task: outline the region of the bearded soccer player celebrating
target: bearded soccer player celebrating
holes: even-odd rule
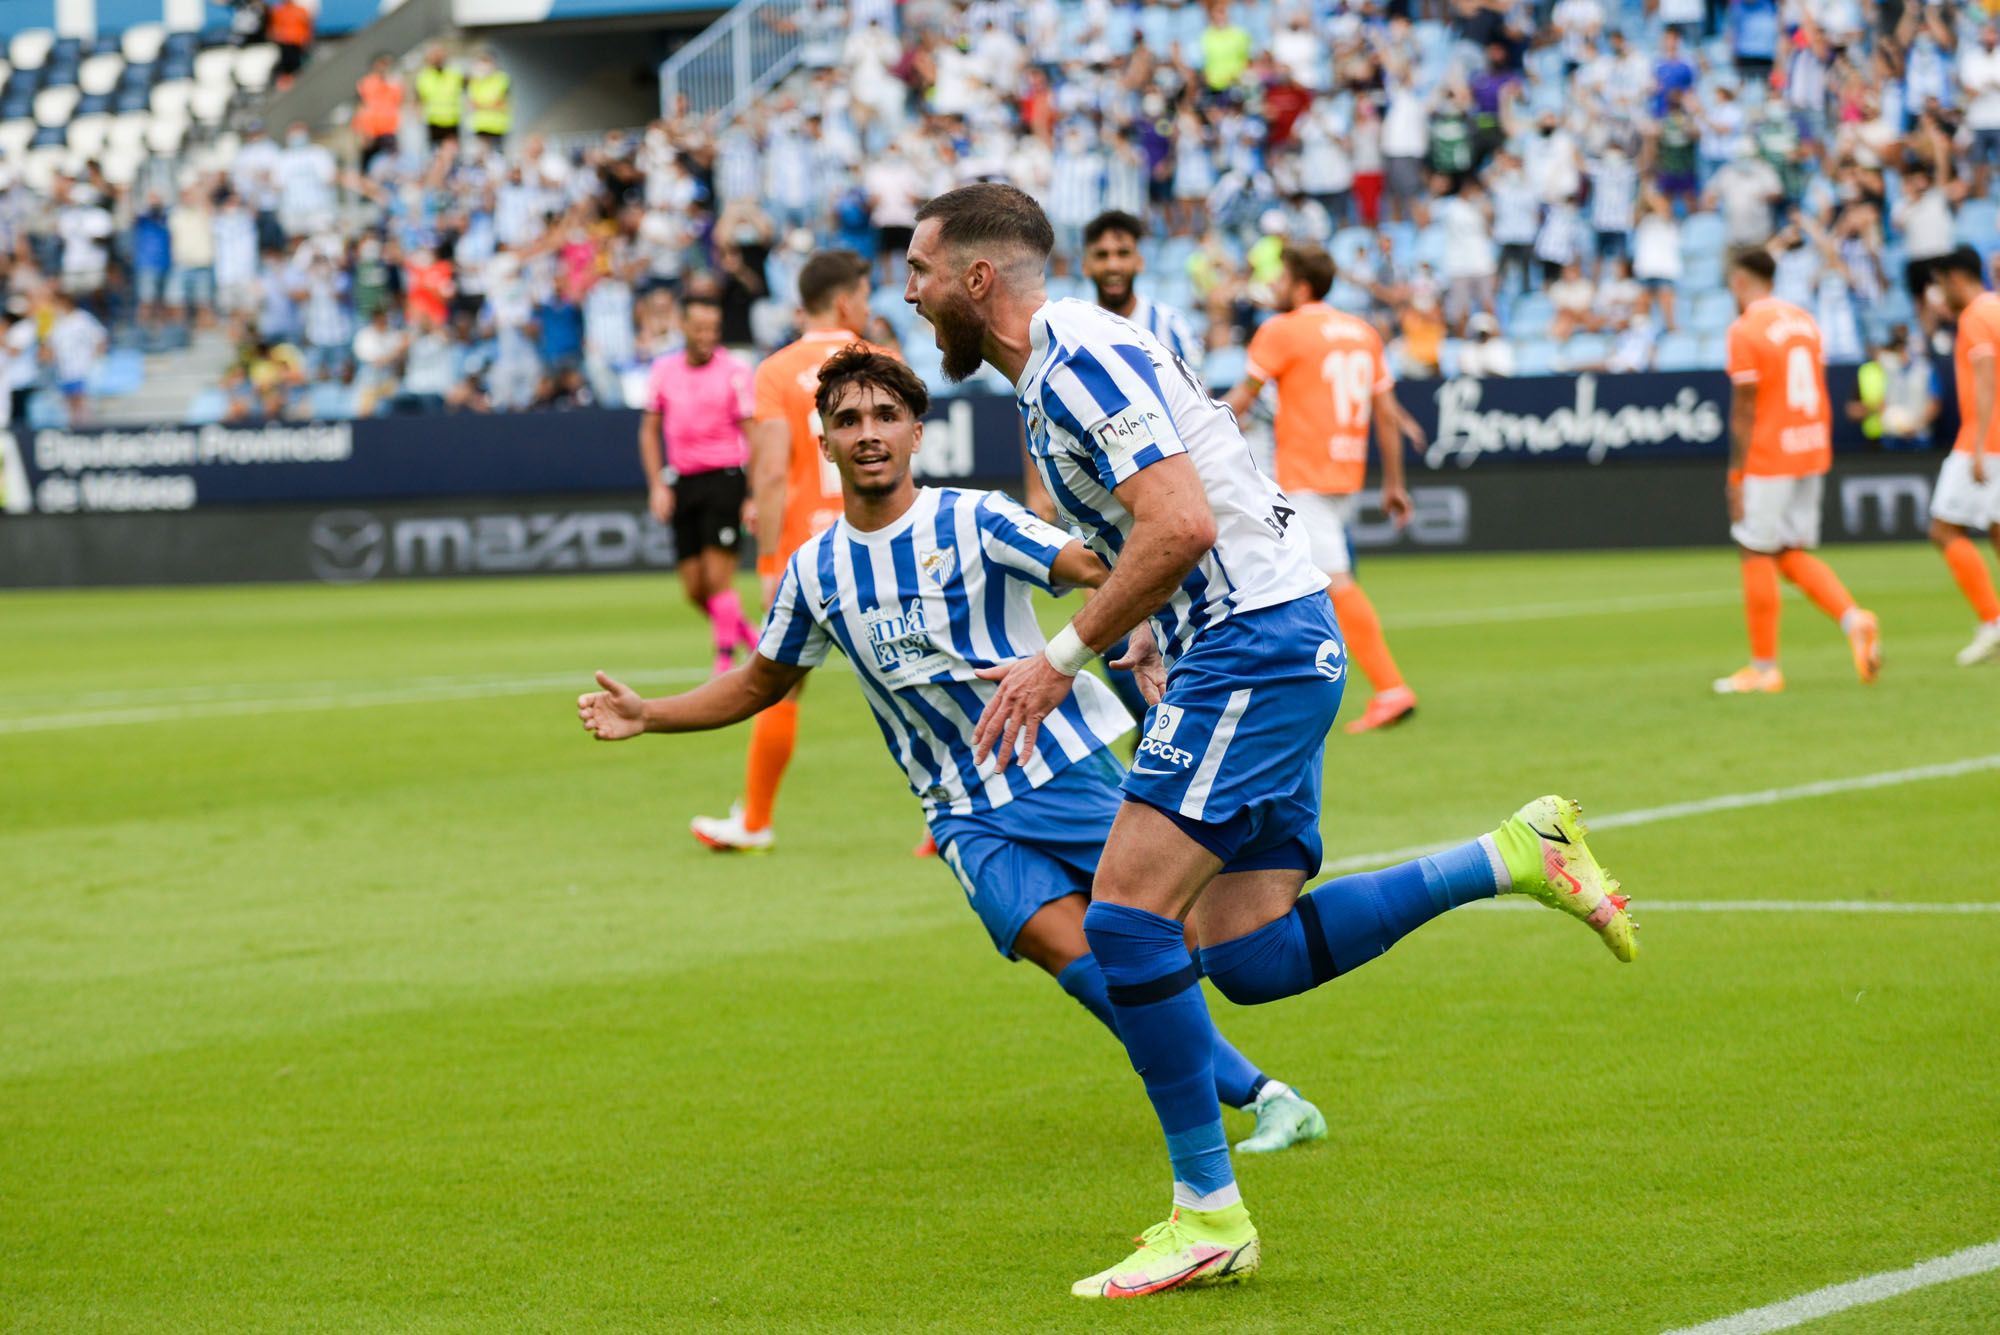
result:
[[[998,950],[1008,958],[1028,958],[1116,1033],[1107,986],[1082,930],[1088,887],[1117,809],[1120,766],[1107,747],[1132,728],[1132,719],[1094,677],[1081,684],[1049,722],[1056,745],[1005,774],[993,760],[974,762],[970,736],[982,706],[998,689],[978,675],[1015,654],[1043,648],[1030,591],[1101,584],[1106,568],[1085,546],[998,493],[914,487],[909,464],[921,441],[928,395],[917,376],[887,354],[856,344],[817,367],[817,409],[826,425],[822,457],[844,493],[834,524],[805,539],[785,567],[757,652],[749,664],[683,696],[646,701],[607,676],[577,703],[582,724],[600,740],[722,727],[769,708],[789,694],[836,647],[849,659],[891,752],[922,802],[939,847]],[[1238,1150],[1273,1151],[1326,1134],[1323,1116],[1284,1083],[1268,1077],[1211,1028],[1212,1097],[1255,1113],[1256,1131]],[[1157,657],[1139,667],[1157,675]]]
[[[2000,551],[2000,410],[1996,405],[1996,356],[2000,356],[2000,297],[1986,288],[1981,257],[1972,247],[1962,247],[1936,262],[1934,280],[1958,323],[1954,354],[1960,424],[1953,450],[1944,463],[1933,495],[1931,536],[1980,622],[1972,641],[1956,656],[1960,666],[1973,666],[2000,655],[2000,596],[1971,535],[1985,532]]]
[[[1347,533],[1364,480],[1371,429],[1382,461],[1382,506],[1395,522],[1407,523],[1411,503],[1404,485],[1398,408],[1380,337],[1369,323],[1325,304],[1335,276],[1333,259],[1316,246],[1286,246],[1272,291],[1280,314],[1261,324],[1250,341],[1245,379],[1224,400],[1242,421],[1267,382],[1276,383],[1275,460],[1278,485],[1298,512],[1295,519],[1308,537],[1312,562],[1322,572],[1351,656],[1376,692],[1361,716],[1345,726],[1352,734],[1392,725],[1413,716],[1418,699],[1400,673],[1371,600],[1352,576],[1352,547]]]
[[[1011,185],[964,185],[924,204],[909,247],[906,297],[934,327],[947,376],[963,381],[987,362],[1011,380],[1028,427],[1030,455],[1060,513],[1110,568],[1110,575],[1045,649],[979,674],[999,682],[974,731],[974,758],[1032,765],[1066,744],[1057,722],[1089,660],[1128,633],[1141,661],[1157,643],[1169,665],[1097,866],[1083,930],[1104,975],[1115,1024],[1164,1132],[1173,1181],[1173,1212],[1117,1264],[1071,1285],[1077,1297],[1122,1298],[1246,1278],[1258,1268],[1261,1242],[1240,1197],[1216,1101],[1210,1021],[1199,978],[1246,1005],[1298,994],[1363,965],[1426,921],[1460,904],[1502,893],[1525,893],[1590,925],[1621,960],[1637,953],[1623,898],[1588,850],[1577,804],[1551,795],[1528,804],[1494,832],[1436,855],[1299,892],[1318,867],[1324,738],[1338,710],[1346,659],[1331,604],[1283,496],[1257,468],[1232,416],[1156,338],[1084,301],[1047,299],[1043,276],[1055,236],[1038,203]],[[1200,967],[1187,958],[1183,918],[1194,923]]]
[[[1781,574],[1802,589],[1846,633],[1860,680],[1873,684],[1880,670],[1881,650],[1877,618],[1856,604],[1832,569],[1810,553],[1819,543],[1823,483],[1831,462],[1831,409],[1825,385],[1821,335],[1811,315],[1771,294],[1776,264],[1768,252],[1752,249],[1732,260],[1727,282],[1741,312],[1727,333],[1727,366],[1732,385],[1730,432],[1731,459],[1727,490],[1732,539],[1738,544],[1752,661],[1713,685],[1718,694],[1775,693],[1785,688],[1778,662]]]
[[[857,333],[868,321],[871,263],[850,250],[816,252],[801,269],[798,282],[802,314],[802,336],[765,359],[754,374],[749,476],[755,511],[759,574],[764,578],[767,606],[786,561],[807,539],[831,526],[841,515],[840,476],[821,451],[821,422],[814,400],[822,364],[842,349],[860,341]],[[752,725],[743,799],[726,817],[696,816],[690,826],[696,840],[717,851],[767,851],[774,843],[772,820],[778,791],[796,745],[799,690],[758,713]]]

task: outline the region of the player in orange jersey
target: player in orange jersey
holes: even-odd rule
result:
[[[1971,534],[1984,531],[2000,551],[2000,409],[1996,409],[1996,356],[2000,356],[2000,296],[1986,289],[1982,260],[1977,251],[1967,245],[1934,262],[1933,280],[1958,323],[1954,354],[1960,424],[1953,450],[1942,467],[1932,501],[1931,539],[1938,545],[1960,588],[1981,621],[1973,639],[1956,657],[1960,666],[1971,666],[2000,656],[2000,599]]]
[[[1224,400],[1242,420],[1268,381],[1277,384],[1275,464],[1278,484],[1297,509],[1296,521],[1306,526],[1314,562],[1329,579],[1328,588],[1350,655],[1376,692],[1360,717],[1345,726],[1355,734],[1400,722],[1414,713],[1418,699],[1399,673],[1372,603],[1353,577],[1351,549],[1346,530],[1364,482],[1371,429],[1382,461],[1382,507],[1397,524],[1407,523],[1411,505],[1404,483],[1399,410],[1379,335],[1365,321],[1324,304],[1336,274],[1331,256],[1317,246],[1286,246],[1272,291],[1279,314],[1260,325],[1249,345],[1245,379]]]
[[[1776,266],[1769,252],[1751,249],[1733,258],[1726,281],[1742,312],[1727,334],[1727,368],[1732,384],[1729,472],[1726,491],[1732,538],[1739,546],[1751,660],[1744,668],[1713,683],[1718,694],[1775,693],[1785,687],[1778,660],[1781,573],[1799,588],[1846,633],[1860,680],[1872,684],[1880,670],[1880,631],[1874,614],[1858,607],[1832,570],[1809,552],[1819,544],[1823,484],[1831,462],[1831,408],[1826,390],[1821,334],[1810,314],[1771,295]]]
[[[768,606],[773,584],[791,555],[806,541],[842,517],[840,476],[820,451],[821,425],[814,404],[821,365],[841,349],[862,342],[858,332],[868,321],[871,265],[851,250],[823,250],[810,257],[799,273],[802,336],[765,359],[754,373],[750,476],[761,577]],[[743,798],[726,817],[697,816],[690,830],[702,844],[719,851],[765,851],[773,845],[772,816],[776,796],[795,746],[799,690],[795,689],[784,700],[754,716]]]

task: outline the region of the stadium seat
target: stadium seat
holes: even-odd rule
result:
[[[1720,254],[1703,254],[1684,258],[1682,275],[1677,285],[1683,292],[1688,294],[1717,290],[1722,286],[1725,275],[1725,260]]]
[[[11,164],[19,161],[39,128],[30,120],[13,120],[0,123],[0,162]]]
[[[1655,369],[1661,371],[1682,372],[1701,369],[1701,352],[1699,339],[1693,334],[1683,329],[1663,335],[1656,348]]]
[[[214,127],[220,125],[227,113],[233,96],[233,90],[227,87],[197,82],[189,95],[188,110],[192,120],[205,126]]]
[[[191,425],[206,425],[220,423],[229,411],[229,400],[225,391],[219,388],[208,388],[200,391],[193,396],[184,412],[185,421]]]
[[[106,52],[89,57],[79,66],[77,82],[79,88],[86,97],[107,96],[115,92],[125,66],[123,58],[115,52]]]
[[[204,86],[217,86],[233,91],[235,84],[234,72],[238,54],[237,49],[227,46],[216,46],[200,51],[194,58],[193,75],[196,84]]]
[[[1536,376],[1549,374],[1554,371],[1557,359],[1557,346],[1546,338],[1531,338],[1516,343],[1515,376]]]
[[[1440,346],[1439,361],[1439,371],[1442,376],[1448,378],[1457,376],[1459,372],[1459,365],[1465,344],[1463,340],[1452,338],[1445,338]]]
[[[1372,299],[1364,288],[1340,279],[1331,291],[1329,301],[1337,309],[1353,312],[1367,310]]]
[[[91,393],[103,397],[119,397],[134,393],[142,386],[145,376],[144,356],[136,348],[119,348],[109,352],[103,359],[89,383]]]
[[[1728,291],[1710,288],[1693,292],[1686,320],[1688,327],[1697,334],[1719,333],[1726,329],[1737,314],[1733,298]]]
[[[99,166],[107,180],[115,185],[128,186],[135,181],[147,155],[144,147],[128,148],[108,144],[98,155]]]
[[[1959,208],[1955,224],[1955,238],[1961,244],[1985,247],[1992,244],[1996,228],[1996,221],[2000,221],[2000,212],[1991,198],[1968,198]]]
[[[30,148],[66,147],[65,127],[57,125],[39,125],[35,127],[34,135],[30,142]]]
[[[14,70],[38,70],[45,64],[55,44],[56,36],[52,30],[43,28],[30,28],[16,33],[8,46],[8,60]]]
[[[1365,227],[1356,226],[1344,228],[1337,232],[1331,240],[1330,251],[1338,269],[1347,270],[1360,266],[1368,255],[1374,251],[1374,236],[1372,230]]]
[[[184,119],[156,116],[148,126],[145,137],[147,146],[157,155],[169,158],[179,153],[186,136],[188,124]]]
[[[274,44],[264,43],[245,47],[240,52],[234,69],[236,81],[248,93],[261,93],[269,87],[279,55],[278,49]]]
[[[120,47],[125,60],[130,64],[149,65],[158,60],[167,35],[165,25],[158,23],[141,23],[125,29],[120,39]]]
[[[86,158],[94,158],[103,151],[112,120],[110,116],[100,113],[77,115],[67,125],[67,142],[71,150]]]
[[[1554,310],[1552,302],[1544,293],[1525,293],[1514,301],[1505,327],[1510,335],[1516,338],[1541,338],[1553,322]]]
[[[1205,357],[1203,367],[1203,379],[1211,388],[1222,391],[1233,388],[1243,380],[1247,366],[1247,350],[1238,346],[1229,346],[1209,351]]]
[[[146,128],[150,119],[145,113],[126,113],[114,116],[107,129],[106,144],[108,150],[139,149],[143,147]]]
[[[186,80],[173,80],[160,82],[149,91],[148,108],[155,118],[166,118],[186,121],[189,101],[194,87],[193,82]]]
[[[1726,240],[1725,227],[1720,217],[1713,213],[1693,213],[1681,223],[1680,244],[1683,257],[1703,255],[1722,255]]]
[[[1610,348],[1609,340],[1603,335],[1586,333],[1573,335],[1562,344],[1557,359],[1558,368],[1565,371],[1575,371],[1587,369],[1602,363],[1608,355]]]
[[[34,96],[33,111],[35,121],[42,126],[61,127],[67,124],[79,101],[81,94],[74,84],[43,89]]]
[[[1708,370],[1722,370],[1727,364],[1726,338],[1719,334],[1704,335],[1700,340],[1699,359],[1699,369]]]
[[[80,39],[73,37],[58,37],[49,52],[43,67],[43,79],[45,86],[64,85],[75,85],[82,60],[82,45]]]

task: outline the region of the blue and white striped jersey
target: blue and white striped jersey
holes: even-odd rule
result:
[[[1174,454],[1188,454],[1203,485],[1216,526],[1216,542],[1154,619],[1161,651],[1172,659],[1204,628],[1233,615],[1324,593],[1325,579],[1312,562],[1303,527],[1290,522],[1294,511],[1276,485],[1259,470],[1229,408],[1208,396],[1196,376],[1155,338],[1132,323],[1083,300],[1045,302],[1032,319],[1029,360],[1015,389],[1026,421],[1030,456],[1061,512],[1106,563],[1114,565],[1134,522],[1113,491],[1138,472]]]
[[[1199,375],[1203,368],[1204,348],[1187,316],[1174,307],[1152,301],[1142,294],[1135,294],[1135,307],[1128,320],[1151,334]]]
[[[992,758],[974,765],[973,729],[998,684],[976,678],[975,671],[1038,652],[1047,644],[1033,613],[1030,588],[1050,589],[1051,566],[1071,538],[1001,494],[972,490],[923,488],[909,512],[885,529],[861,533],[842,520],[805,543],[789,561],[763,630],[757,652],[780,663],[816,667],[836,644],[851,661],[886,742],[928,814],[967,814],[999,807],[1110,744],[1134,726],[1131,718],[1102,679],[1081,672],[1069,697],[1045,721],[1030,762],[996,773]]]

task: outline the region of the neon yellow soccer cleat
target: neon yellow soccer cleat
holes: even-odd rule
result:
[[[1602,868],[1585,844],[1587,831],[1578,802],[1550,794],[1526,804],[1493,835],[1512,876],[1512,893],[1521,893],[1588,923],[1620,961],[1631,962],[1638,952],[1634,925],[1626,911],[1627,897],[1619,893],[1621,885]]]
[[[1175,1289],[1238,1283],[1253,1275],[1259,1266],[1259,1237],[1244,1207],[1239,1203],[1206,1213],[1177,1206],[1168,1220],[1147,1229],[1137,1240],[1138,1249],[1115,1267],[1072,1284],[1072,1295],[1086,1298],[1135,1298]]]

